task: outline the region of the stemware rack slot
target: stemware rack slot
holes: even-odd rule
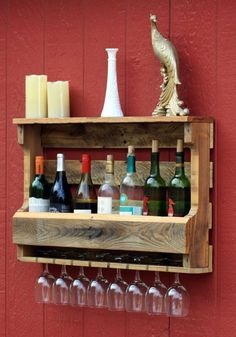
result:
[[[31,262],[89,266],[96,267],[147,270],[153,270],[188,273],[204,273],[212,271],[212,248],[209,244],[209,231],[212,226],[212,206],[209,199],[209,189],[213,187],[213,165],[210,161],[210,152],[213,147],[213,121],[210,117],[176,117],[139,117],[105,118],[21,119],[14,119],[13,123],[18,125],[18,141],[24,151],[24,201],[22,207],[15,214],[13,218],[13,241],[17,246],[17,256],[20,261]],[[164,217],[105,215],[96,214],[28,213],[29,186],[34,175],[34,156],[42,153],[44,148],[79,148],[90,149],[94,148],[107,149],[126,148],[130,143],[137,148],[151,148],[151,141],[156,138],[160,140],[160,148],[175,148],[177,139],[182,138],[190,151],[190,162],[186,163],[186,170],[191,182],[191,211],[186,217]],[[62,248],[66,251],[72,249],[103,250],[107,251],[134,252],[141,254],[155,253],[160,254],[177,254],[181,256],[181,264],[176,266],[142,263],[138,264],[130,263],[119,263],[111,261],[96,261],[92,258],[85,261],[75,257],[46,257],[38,256],[37,247],[44,247],[58,249]],[[68,160],[66,166],[69,183],[74,184],[78,183],[80,168],[80,161]],[[92,176],[95,184],[101,184],[103,178],[105,161],[97,160],[93,162]],[[162,162],[161,167],[162,174],[167,182],[174,172],[175,162]],[[150,163],[142,161],[137,163],[141,179],[148,175]],[[46,162],[46,174],[51,182],[55,172],[55,161],[50,160]],[[115,166],[117,183],[124,174],[124,161],[118,161]]]

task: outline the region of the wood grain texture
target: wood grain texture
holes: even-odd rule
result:
[[[80,181],[81,173],[81,162],[78,160],[65,160],[65,166],[68,183],[78,185]],[[106,161],[102,160],[92,160],[91,171],[92,180],[95,185],[100,185],[104,182],[104,177],[105,167]],[[149,174],[150,170],[150,162],[146,161],[136,161],[136,166],[138,185],[143,186],[145,180]],[[167,185],[173,176],[175,171],[175,162],[165,162],[161,161],[160,164],[160,172],[162,177],[165,181]],[[115,161],[114,168],[115,183],[119,186],[122,179],[126,173],[126,167],[127,165],[125,161]],[[45,160],[45,174],[49,182],[52,184],[55,178],[56,166],[56,160]],[[213,186],[213,165],[210,165],[209,184],[210,188],[214,187]],[[185,173],[188,178],[190,178],[190,173],[191,167],[189,162],[185,162]]]
[[[65,165],[66,172],[67,178],[69,184],[74,184],[78,185],[80,181],[81,173],[81,162],[78,160],[66,160]],[[92,180],[95,185],[101,185],[104,181],[104,176],[106,161],[102,160],[92,160],[91,171]],[[145,179],[148,177],[150,170],[150,162],[142,161],[136,161],[136,167],[138,184],[143,187]],[[174,174],[175,168],[175,162],[160,162],[160,170],[162,178],[168,183]],[[115,183],[119,186],[121,181],[126,173],[127,165],[125,161],[115,161],[114,168]],[[52,160],[45,160],[45,174],[49,182],[51,183],[54,181],[56,169],[56,161]],[[185,167],[186,175],[190,178],[190,163],[185,163]]]
[[[132,270],[149,271],[153,272],[155,271],[175,273],[190,274],[195,274],[212,273],[212,246],[209,246],[209,263],[208,267],[204,268],[192,268],[181,266],[182,267],[172,266],[155,265],[133,264],[127,263],[105,262],[97,261],[89,260],[89,261],[70,259],[64,259],[44,257],[39,257],[35,256],[34,250],[35,246],[21,245],[17,245],[17,259],[22,262],[35,263],[46,264],[44,263],[59,265],[77,266],[97,268],[112,269]]]
[[[90,215],[64,214],[33,213],[19,212],[14,217],[13,242],[18,244],[39,245],[63,247],[85,248],[98,249],[113,249],[135,251],[185,253],[189,253],[189,242],[191,235],[191,219],[187,217],[180,218],[156,217],[127,216],[124,223],[124,217],[117,215],[105,215],[96,214]]]

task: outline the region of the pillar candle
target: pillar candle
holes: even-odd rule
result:
[[[54,82],[48,82],[47,84],[48,106],[48,117],[50,118],[65,117],[69,117],[70,115],[69,98],[69,82],[67,81],[58,81]]]
[[[47,75],[27,75],[25,78],[25,110],[26,118],[43,118],[47,117]]]

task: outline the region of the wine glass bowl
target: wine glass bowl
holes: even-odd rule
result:
[[[44,270],[40,276],[37,279],[35,283],[35,287],[34,291],[35,297],[35,301],[38,303],[52,303],[52,287],[55,280],[55,277],[50,273],[48,268],[48,264],[45,264],[45,266]]]
[[[165,306],[166,314],[171,317],[184,317],[188,315],[190,306],[190,298],[188,293],[185,287],[180,283],[179,278],[179,274],[175,274],[175,280],[173,284],[167,291],[165,297]]]
[[[70,285],[70,304],[74,306],[87,306],[87,293],[88,287],[90,283],[90,280],[85,276],[83,267],[80,267],[79,275],[78,276]]]
[[[145,296],[148,289],[147,285],[142,281],[141,282],[139,271],[135,271],[135,279],[128,287],[126,291],[125,302],[125,307],[127,312],[145,312]]]
[[[88,287],[88,306],[92,308],[106,308],[107,306],[107,291],[109,284],[108,280],[107,280],[103,277],[102,270],[101,268],[98,268],[98,272],[96,278],[90,282],[89,286]]]
[[[107,290],[107,305],[109,310],[114,311],[121,311],[125,310],[125,300],[126,290],[128,286],[128,285],[122,278],[120,269],[117,269],[115,280],[110,284]]]
[[[166,312],[165,303],[164,298],[165,300],[165,295],[167,290],[166,286],[162,283],[160,279],[159,272],[155,272],[155,280],[153,284],[148,290],[146,294],[146,310],[148,314],[153,315],[158,315],[165,314]]]
[[[67,274],[66,267],[65,265],[62,265],[61,273],[59,277],[55,280],[53,284],[52,291],[53,303],[55,304],[66,305],[70,304],[70,291],[69,291],[71,283],[73,282],[73,279]]]

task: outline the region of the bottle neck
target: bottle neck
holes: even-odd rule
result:
[[[127,173],[135,173],[136,171],[136,159],[134,155],[129,155],[127,159]]]
[[[114,182],[114,174],[112,173],[106,173],[105,176],[105,183],[110,183],[110,184]]]
[[[89,174],[90,176],[91,170],[91,161],[89,160],[84,160],[86,161],[82,161],[81,173],[84,174]]]
[[[177,152],[176,155],[176,165],[175,174],[176,176],[180,176],[184,174],[184,152]]]
[[[159,152],[152,152],[151,157],[151,167],[150,174],[153,175],[159,175],[160,172],[159,167]]]
[[[44,175],[44,165],[43,161],[36,161],[35,166],[35,175]]]
[[[105,179],[105,183],[112,183],[114,180],[114,161],[112,160],[107,160],[106,165]]]
[[[57,172],[61,172],[65,171],[64,161],[64,157],[58,157],[57,160]]]

